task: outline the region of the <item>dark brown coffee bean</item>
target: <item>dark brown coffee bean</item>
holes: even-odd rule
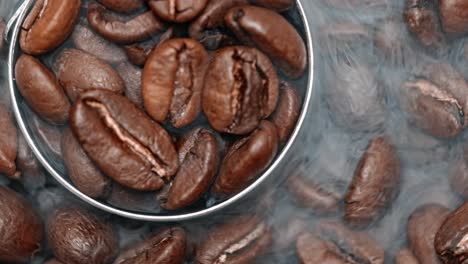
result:
[[[281,82],[280,87],[279,103],[276,110],[272,116],[271,121],[276,125],[278,132],[279,138],[282,143],[286,142],[296,125],[296,122],[299,116],[301,106],[300,99],[297,90],[290,85],[289,83],[285,82]]]
[[[105,174],[125,186],[138,190],[150,191],[160,189],[164,184],[164,180],[170,180],[178,168],[177,154],[171,138],[165,130],[147,116],[126,98],[118,94],[104,90],[90,90],[80,96],[71,111],[71,126],[74,133],[88,155]]]
[[[330,242],[322,240],[310,233],[302,233],[298,238],[296,244],[296,251],[301,263],[306,264],[319,263],[342,264],[353,263],[357,263],[351,260],[351,261],[344,258],[340,255],[340,250],[337,246]]]
[[[468,166],[467,162],[463,159],[457,161],[452,163],[449,173],[449,179],[451,187],[455,192],[461,196],[466,200],[468,200]]]
[[[58,0],[38,0],[31,11],[25,19],[21,28],[20,43],[21,49],[26,53],[33,55],[39,55],[50,51],[56,48],[66,40],[72,31],[80,11],[81,0],[75,0],[66,1]]]
[[[180,264],[184,263],[186,247],[186,236],[185,232],[182,228],[177,227],[173,228],[170,228],[154,235],[124,251],[119,256],[114,262],[114,264],[151,264],[155,263],[176,264]]]
[[[429,264],[436,264],[440,263],[434,248],[434,241],[437,231],[444,220],[449,213],[449,210],[443,206],[438,204],[426,204],[416,209],[410,216],[408,220],[407,233],[409,245],[413,253],[420,263]]]
[[[224,17],[226,13],[230,8],[248,4],[248,0],[211,0],[201,14],[191,24],[189,28],[189,33],[190,37],[198,41],[208,49],[214,50],[235,42],[226,32],[223,32],[224,22]]]
[[[458,35],[468,33],[468,2],[464,0],[439,0],[440,15],[443,28],[446,33]]]
[[[42,145],[49,151],[53,158],[58,159],[62,159],[62,153],[61,144],[62,132],[59,127],[51,125],[47,123],[36,117],[33,117],[31,122],[37,136]]]
[[[400,102],[403,109],[408,115],[410,119],[415,125],[434,136],[442,138],[450,138],[459,134],[468,123],[468,105],[468,86],[462,74],[448,64],[438,63],[426,65],[422,71],[415,74],[417,77],[405,83],[402,88]]]
[[[203,92],[203,109],[212,127],[218,131],[228,133],[241,135],[248,134],[256,128],[261,120],[267,118],[275,109],[278,101],[279,83],[277,75],[273,66],[267,57],[262,53],[255,49],[242,46],[226,47],[218,51],[213,57],[205,78],[205,86]]]
[[[468,203],[465,203],[453,212],[452,212],[447,216],[437,232],[435,239],[434,246],[440,259],[446,264],[464,264],[468,263],[468,239],[467,241],[468,233]]]
[[[342,22],[329,23],[321,26],[318,31],[320,38],[319,36],[318,42],[322,50],[327,51],[333,54],[333,53],[337,51],[341,52],[345,52],[350,49],[354,48],[358,48],[371,43],[371,35],[372,33],[368,26],[359,23],[355,23],[350,21]]]
[[[109,63],[118,63],[126,61],[126,55],[122,48],[114,44],[103,38],[87,26],[83,24],[81,25],[77,25],[71,37],[76,48],[95,56],[100,59],[105,61]]]
[[[278,145],[278,137],[275,125],[268,121],[262,121],[259,126],[250,136],[240,139],[231,146],[222,163],[219,174],[216,180],[213,190],[216,194],[230,195],[239,191],[255,180],[259,175],[263,171],[267,168],[276,156]]]
[[[207,4],[208,0],[148,0],[148,4],[154,13],[159,17],[170,22],[182,23],[189,22],[200,14],[203,10]]]
[[[25,99],[30,107],[42,118],[52,123],[61,124],[67,122],[69,115],[70,103],[63,89],[59,84],[54,74],[44,65],[37,59],[31,56],[23,54],[18,59],[15,66],[15,76],[19,91]]]
[[[66,130],[62,138],[62,145],[64,163],[67,169],[68,175],[78,189],[90,197],[95,198],[99,198],[106,194],[110,187],[110,180],[100,172],[86,154],[76,139],[71,130]]]
[[[395,259],[394,263],[397,264],[419,264],[419,262],[413,254],[408,248],[403,248],[398,251],[395,257]]]
[[[179,128],[187,125],[193,122],[197,117],[201,110],[201,96],[205,71],[208,61],[208,56],[203,46],[197,42],[191,39],[172,39],[163,43],[153,50],[145,65],[142,78],[142,90],[144,105],[148,114],[158,121],[163,122],[168,116],[173,126]]]
[[[405,0],[406,2],[404,12],[404,19],[408,29],[418,40],[423,46],[435,50],[442,50],[446,45],[446,40],[441,28],[439,19],[437,14],[435,1],[427,0]]]
[[[103,89],[112,91],[118,93],[122,92],[124,85],[122,80],[116,71],[108,64],[94,56],[80,50],[74,49],[67,49],[62,51],[55,63],[55,72],[60,83],[64,88],[69,98],[74,102],[79,94],[89,89]]]
[[[193,130],[183,137],[178,143],[179,160],[180,166],[178,171],[173,181],[166,199],[162,205],[163,208],[170,210],[176,210],[187,206],[195,202],[200,199],[202,195],[206,192],[213,181],[218,169],[219,159],[219,155],[216,138],[211,131],[202,128],[198,128]]]
[[[301,176],[296,176],[296,175],[289,178],[286,184],[288,189],[294,197],[300,204],[300,205],[310,209],[315,213],[325,214],[334,213],[338,211],[341,197],[338,193],[329,191],[324,189],[317,184],[311,182],[306,180]]]
[[[18,179],[21,174],[17,170],[15,162],[17,157],[17,130],[13,120],[12,114],[6,106],[0,103],[0,125],[0,136],[0,173],[14,179]]]
[[[131,13],[135,11],[144,6],[144,0],[98,0],[98,2],[105,6],[107,8],[117,12],[127,13]]]
[[[152,35],[162,30],[166,25],[161,21],[150,11],[145,12],[133,18],[128,18],[128,20],[122,21],[124,20],[111,15],[104,7],[94,4],[89,4],[88,9],[87,18],[90,25],[96,32],[105,38],[114,42],[123,44],[127,44],[142,41],[151,38]]]
[[[141,109],[143,109],[143,100],[141,90],[141,84],[142,70],[139,68],[129,63],[123,63],[118,65],[116,69],[119,74],[123,80],[125,85],[124,89],[124,93],[127,98],[135,104]]]
[[[255,263],[255,259],[261,257],[269,248],[272,242],[272,235],[268,225],[256,217],[250,216],[241,216],[230,220],[225,223],[214,228],[208,233],[207,238],[197,249],[196,259],[196,263],[203,264],[225,263],[226,264],[240,264]]]
[[[258,5],[280,12],[285,11],[291,8],[295,3],[295,1],[293,0],[249,0],[254,4]]]
[[[307,51],[303,40],[297,31],[285,18],[273,11],[264,8],[251,6],[232,7],[225,17],[225,23],[236,35],[243,42],[250,45],[254,45],[267,54],[279,67],[284,73],[293,78],[297,78],[303,75],[307,65]]]
[[[118,250],[118,239],[111,225],[106,223],[95,215],[83,209],[74,207],[60,208],[51,216],[48,222],[48,239],[49,245],[57,259],[64,263],[71,264],[79,264],[86,263],[93,264],[110,263],[116,255]]]
[[[345,220],[352,225],[357,226],[364,226],[369,224],[380,217],[391,203],[399,192],[400,176],[400,168],[399,159],[394,146],[390,143],[386,137],[377,137],[372,140],[366,151],[361,158],[354,173],[354,177],[349,187],[345,197]]]
[[[0,261],[10,263],[24,262],[29,262],[40,249],[43,229],[41,220],[27,201],[18,194],[8,188],[1,186],[0,191]]]

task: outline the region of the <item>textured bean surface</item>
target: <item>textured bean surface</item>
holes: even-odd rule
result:
[[[148,4],[154,13],[165,20],[173,22],[180,23],[187,22],[195,18],[204,8],[209,0],[148,0]]]

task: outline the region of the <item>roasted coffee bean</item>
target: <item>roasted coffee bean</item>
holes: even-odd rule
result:
[[[468,203],[465,203],[453,212],[449,214],[438,230],[435,239],[434,246],[440,259],[446,264],[464,264],[468,263],[468,239],[467,241],[468,233]]]
[[[278,146],[278,137],[275,125],[268,121],[262,121],[259,126],[250,136],[240,139],[231,146],[222,163],[219,174],[215,182],[213,190],[215,194],[229,195],[239,191],[257,178],[261,172],[267,168],[273,160],[276,155]]]
[[[89,89],[103,89],[112,91],[118,93],[122,92],[124,85],[122,80],[116,71],[108,64],[94,56],[80,50],[74,49],[67,49],[62,51],[55,63],[55,71],[60,84],[63,86],[69,98],[74,102],[79,94]]]
[[[156,120],[161,122],[169,118],[173,126],[179,128],[187,125],[193,122],[197,117],[201,110],[201,93],[202,93],[205,70],[208,63],[208,56],[203,46],[197,42],[191,39],[172,39],[163,43],[152,51],[145,65],[142,78],[142,92],[144,104],[147,113]]]
[[[280,142],[284,143],[287,141],[296,124],[300,111],[300,99],[297,91],[289,83],[285,82],[281,82],[280,87],[279,103],[276,110],[272,116],[271,121],[276,125],[278,132]]]
[[[73,30],[73,28],[78,17],[80,10],[81,0],[75,0],[66,1],[58,0],[38,0],[31,11],[25,19],[21,28],[20,43],[21,49],[26,53],[33,55],[39,55],[50,51],[56,48],[66,40]]]
[[[450,138],[459,134],[468,123],[468,86],[462,74],[448,64],[438,63],[426,65],[421,71],[416,73],[416,77],[408,81],[403,85],[400,99],[400,103],[403,109],[407,114],[411,122],[423,130],[434,136],[442,138]]]
[[[214,264],[218,263],[233,264],[240,264],[255,263],[255,259],[261,257],[269,248],[272,242],[272,235],[270,230],[266,223],[254,216],[241,216],[230,220],[227,222],[214,228],[209,232],[206,240],[197,248],[196,263],[203,264]]]
[[[127,44],[142,41],[151,38],[152,35],[164,29],[165,24],[161,21],[150,11],[145,12],[133,18],[129,18],[124,21],[120,18],[113,16],[102,6],[94,4],[89,4],[88,9],[87,18],[90,25],[96,32],[105,38],[114,42],[123,44]]]
[[[345,52],[350,49],[359,48],[363,46],[371,44],[371,35],[372,33],[368,26],[366,26],[360,23],[356,23],[349,21],[345,22],[341,22],[329,23],[322,26],[318,29],[319,37],[318,42],[320,46],[321,50],[330,52],[332,54],[336,52]]]
[[[54,74],[44,65],[37,59],[29,55],[23,54],[17,60],[15,68],[15,76],[18,89],[29,105],[40,117],[52,123],[61,124],[67,122],[69,115],[70,103],[63,89],[59,84]]]
[[[436,264],[440,263],[434,248],[434,240],[437,231],[449,212],[447,208],[438,204],[426,204],[416,209],[410,216],[408,220],[407,233],[409,245],[413,253],[420,263],[429,264]]]
[[[105,6],[107,8],[117,12],[127,13],[131,13],[135,11],[144,6],[144,0],[98,0],[98,2]]]
[[[403,248],[398,251],[395,257],[395,259],[394,263],[397,264],[419,264],[419,262],[410,250],[406,248]]]
[[[68,175],[77,188],[85,194],[93,198],[99,198],[105,195],[109,191],[110,185],[110,179],[104,176],[88,157],[76,139],[71,130],[66,130],[62,138],[61,147],[62,145],[64,163],[67,169]]]
[[[125,97],[107,90],[90,90],[80,96],[71,111],[71,128],[86,152],[98,167],[108,176],[125,186],[138,190],[148,191],[160,189],[164,184],[164,180],[169,181],[178,169],[177,153],[171,138],[165,130],[147,116]]]
[[[4,263],[19,262],[28,263],[36,253],[40,250],[43,230],[42,224],[40,219],[28,202],[18,194],[11,190],[2,186],[0,190],[0,261]]]
[[[15,162],[17,157],[17,130],[13,120],[12,114],[6,106],[0,103],[0,125],[0,136],[0,174],[4,174],[4,175],[14,179],[18,179],[21,174],[17,170]]]
[[[285,11],[291,8],[295,3],[295,1],[293,0],[249,0],[254,4],[259,5],[267,8],[272,9],[279,12]]]
[[[330,242],[322,240],[315,236],[310,233],[304,233],[298,237],[296,244],[296,250],[298,255],[301,262],[305,264],[320,263],[342,264],[351,263],[357,263],[351,260],[351,261],[340,255],[340,250],[337,246]]]
[[[211,131],[201,128],[196,128],[183,137],[178,143],[179,162],[180,166],[178,171],[174,178],[172,185],[162,207],[169,210],[176,210],[187,206],[195,202],[200,199],[202,195],[206,192],[213,181],[218,169],[219,159],[219,155],[216,138]]]
[[[354,177],[349,187],[345,197],[345,220],[352,225],[357,226],[364,226],[369,224],[379,218],[383,214],[385,209],[389,206],[399,192],[400,176],[400,168],[399,159],[395,148],[389,140],[385,137],[377,137],[372,140],[357,166],[354,173]]]
[[[466,200],[468,200],[468,166],[467,162],[463,159],[460,160],[456,161],[455,161],[452,165],[449,172],[449,179],[451,187],[455,192],[461,196]]]
[[[423,46],[438,51],[443,50],[446,45],[446,40],[441,28],[436,9],[436,1],[426,0],[405,0],[406,2],[404,12],[404,19],[408,29],[418,40]]]
[[[293,78],[298,78],[302,76],[307,66],[307,51],[303,40],[297,31],[285,18],[273,11],[264,8],[252,6],[243,6],[231,8],[225,17],[225,23],[236,35],[242,41],[247,44],[256,46],[271,58],[279,67],[284,73]]]
[[[170,228],[154,235],[139,243],[129,248],[119,255],[119,256],[114,262],[114,264],[132,264],[136,263],[141,264],[163,263],[168,264],[180,264],[184,263],[186,247],[186,235],[184,229],[175,226],[174,228]]]
[[[228,47],[218,51],[213,57],[205,78],[205,86],[203,92],[203,109],[212,127],[218,131],[228,133],[241,135],[250,133],[257,127],[261,120],[267,118],[275,109],[278,101],[279,83],[277,75],[273,66],[267,57],[262,53],[255,49],[242,46],[235,46],[233,47]]]
[[[165,20],[172,22],[180,23],[189,22],[200,14],[203,10],[207,4],[208,0],[148,0],[148,4],[154,13],[159,17]]]
[[[464,0],[439,0],[439,5],[441,20],[442,25],[445,32],[451,34],[459,35],[468,33],[468,2]]]
[[[49,124],[36,117],[33,117],[31,122],[35,132],[37,134],[38,138],[42,145],[46,147],[46,148],[52,156],[53,158],[58,159],[62,159],[62,153],[61,144],[62,132],[60,128]]]
[[[83,209],[74,207],[62,208],[55,211],[48,221],[48,239],[49,245],[53,252],[55,257],[61,262],[69,264],[81,264],[85,263],[94,264],[109,263],[113,260],[117,253],[118,247],[118,239],[114,231],[112,226],[106,223],[95,215]]]
[[[96,33],[86,25],[82,24],[76,26],[74,31],[71,37],[76,48],[86,52],[96,57],[109,63],[118,63],[126,61],[126,55],[122,48],[114,44],[103,38]]]
[[[139,68],[129,63],[123,63],[118,65],[116,69],[120,75],[123,80],[125,85],[124,89],[124,93],[127,98],[135,104],[141,109],[143,109],[143,100],[141,90],[141,84],[142,70]]]
[[[287,187],[290,192],[298,202],[303,207],[311,209],[315,213],[325,214],[334,213],[338,211],[339,206],[341,197],[338,193],[329,191],[324,189],[317,184],[311,182],[304,179],[303,176],[294,175],[288,179],[287,183]]]
[[[208,49],[214,50],[232,43],[234,43],[234,39],[226,32],[223,31],[224,23],[224,17],[226,13],[230,8],[248,4],[248,0],[211,0],[197,19],[192,22],[189,28],[189,33],[190,37],[198,41]]]

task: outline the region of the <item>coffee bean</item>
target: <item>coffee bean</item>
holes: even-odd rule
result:
[[[220,172],[215,182],[213,192],[217,194],[228,195],[236,193],[256,179],[256,177],[270,165],[276,155],[278,146],[278,137],[275,125],[267,121],[262,121],[257,129],[249,136],[236,141],[229,149],[221,164]]]
[[[353,226],[366,226],[381,217],[385,210],[392,202],[399,191],[400,177],[400,167],[399,160],[395,148],[387,138],[382,136],[373,139],[368,146],[366,151],[361,158],[355,170],[353,179],[349,187],[345,197],[345,220]]]
[[[346,261],[339,253],[340,249],[336,247],[333,243],[326,241],[322,240],[310,233],[304,233],[298,237],[296,244],[296,250],[299,257],[301,263],[329,263],[336,264],[354,263],[356,262]]]
[[[57,209],[50,218],[48,222],[48,239],[49,245],[57,259],[63,263],[76,264],[88,263],[91,264],[110,263],[116,255],[118,250],[118,239],[114,231],[112,226],[106,223],[95,215],[90,212],[80,208],[74,207]]]
[[[179,160],[180,166],[178,171],[175,176],[166,199],[162,205],[163,208],[170,210],[176,210],[187,206],[197,201],[206,192],[213,181],[218,169],[219,157],[219,153],[215,136],[208,130],[201,128],[196,128],[183,137],[178,143]]]
[[[25,99],[30,107],[42,118],[52,123],[61,124],[67,122],[69,115],[70,103],[63,89],[59,84],[54,74],[44,65],[37,59],[29,55],[23,54],[18,59],[15,66],[15,76],[18,88],[21,94]]]
[[[451,167],[449,170],[449,179],[451,187],[455,192],[461,196],[466,200],[468,200],[468,165],[467,163],[464,159],[453,162],[451,165]]]
[[[165,42],[153,50],[145,65],[142,78],[142,90],[144,105],[148,114],[158,121],[163,122],[168,116],[173,126],[179,128],[187,125],[193,122],[197,117],[201,110],[201,95],[205,71],[208,61],[208,56],[202,45],[191,39],[172,39]]]
[[[15,162],[17,157],[17,130],[13,120],[12,114],[6,106],[0,103],[0,124],[2,124],[0,127],[0,173],[14,179],[18,179],[21,174],[17,170]]]
[[[465,203],[457,209],[449,214],[438,230],[434,241],[434,246],[440,259],[446,264],[456,264],[454,263],[466,264],[468,259],[468,248],[467,244],[468,230],[468,203]]]
[[[232,7],[225,16],[225,23],[236,35],[240,40],[246,44],[256,46],[272,59],[287,76],[294,78],[298,78],[302,76],[307,65],[307,53],[304,42],[297,31],[285,18],[273,11],[264,8],[251,6]]]
[[[89,89],[103,89],[112,91],[118,93],[122,92],[124,85],[122,80],[116,71],[108,64],[94,56],[80,50],[74,49],[64,49],[58,57],[55,63],[55,70],[59,82],[65,90],[69,98],[73,101],[75,101],[79,94]]]
[[[197,248],[196,263],[203,264],[226,263],[226,264],[235,263],[255,263],[255,259],[257,259],[268,250],[272,242],[272,235],[270,230],[266,223],[254,216],[241,216],[230,220],[210,230],[205,241]]]
[[[58,0],[38,0],[31,11],[25,19],[21,28],[20,43],[21,49],[26,53],[33,55],[39,55],[50,51],[56,48],[66,40],[72,31],[80,11],[81,0],[75,0],[66,1]]]
[[[299,116],[301,106],[300,99],[297,90],[290,85],[289,83],[285,82],[281,82],[280,87],[280,92],[278,105],[276,110],[273,114],[271,118],[272,122],[276,125],[278,132],[280,142],[285,143],[288,139],[290,135],[295,127],[297,120]]]
[[[440,15],[443,28],[446,33],[457,35],[461,35],[467,33],[468,33],[468,2],[463,0],[439,0]]]
[[[127,13],[131,13],[135,11],[144,6],[144,0],[98,0],[98,2],[105,6],[107,8],[117,12]]]
[[[161,21],[150,11],[145,12],[135,17],[124,20],[111,15],[104,7],[94,4],[89,4],[88,9],[87,18],[90,25],[96,32],[105,38],[114,42],[123,44],[127,44],[142,41],[151,38],[152,35],[164,29],[165,24]]]
[[[254,4],[259,5],[276,11],[281,12],[285,11],[291,8],[295,3],[295,1],[293,0],[249,0]]]
[[[203,109],[212,127],[218,131],[228,133],[241,135],[248,134],[256,128],[261,120],[268,117],[275,109],[278,101],[279,85],[278,78],[272,64],[264,54],[255,49],[242,46],[226,47],[218,51],[213,57],[205,78],[205,86],[203,92]]]
[[[436,204],[426,204],[416,209],[411,215],[408,220],[407,233],[410,248],[420,263],[435,264],[440,263],[434,248],[434,240],[437,231],[449,212],[449,210],[443,206]]]
[[[160,210],[159,204],[155,202],[155,194],[152,192],[143,192],[125,187],[113,181],[111,189],[106,199],[107,203],[118,208],[126,210],[130,210],[136,212],[141,212],[145,213],[152,212],[156,210]]]
[[[105,174],[123,185],[137,190],[148,191],[160,189],[164,184],[164,180],[170,180],[178,168],[177,154],[171,138],[165,130],[147,116],[126,98],[118,94],[104,90],[90,90],[80,96],[71,111],[71,126],[74,133],[88,155]]]
[[[201,13],[207,4],[208,0],[148,0],[148,4],[154,13],[159,17],[163,19],[171,22],[182,23],[188,22],[195,18]]]
[[[10,263],[24,262],[29,262],[40,249],[43,229],[41,220],[35,212],[30,204],[23,197],[11,190],[2,186],[0,189],[0,222],[2,223],[0,226],[0,261]]]
[[[123,80],[125,85],[124,88],[124,93],[126,97],[141,109],[143,109],[143,100],[141,90],[141,84],[142,70],[139,68],[129,63],[123,63],[118,65],[116,69],[119,74]]]
[[[395,257],[395,259],[394,263],[397,264],[419,264],[419,262],[413,254],[408,248],[403,248],[398,251]]]
[[[162,230],[161,232],[151,236],[145,240],[127,249],[122,253],[119,256],[113,263],[116,264],[131,264],[135,263],[144,264],[159,263],[176,264],[180,264],[184,263],[186,247],[186,235],[184,229],[177,227]]]

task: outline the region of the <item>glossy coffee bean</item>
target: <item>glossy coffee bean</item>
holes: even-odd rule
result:
[[[144,6],[144,0],[98,0],[98,2],[105,6],[107,8],[117,12],[126,13],[131,13],[135,11]]]
[[[298,93],[296,89],[286,82],[281,82],[280,87],[279,101],[277,107],[276,111],[272,114],[271,121],[276,125],[278,132],[280,142],[285,143],[288,139],[290,135],[295,127],[297,120],[299,116],[301,105],[301,100]]]
[[[467,241],[468,233],[468,203],[465,203],[453,212],[449,214],[438,230],[435,239],[434,246],[440,259],[441,259],[444,264],[453,264],[457,263],[466,264],[468,259],[468,239]]]
[[[171,264],[180,264],[184,263],[186,247],[186,235],[184,230],[178,227],[174,227],[162,231],[123,251],[113,263],[116,264],[135,264],[133,263],[146,264],[160,263]]]
[[[170,180],[178,168],[177,154],[171,138],[165,130],[147,116],[125,97],[107,90],[90,90],[80,96],[71,111],[71,128],[87,154],[101,170],[105,174],[123,185],[137,190],[148,191],[160,189],[164,184],[164,180]]]
[[[234,43],[234,39],[224,29],[224,17],[226,13],[230,8],[248,4],[248,0],[210,0],[203,11],[191,24],[189,28],[189,33],[190,37],[198,41],[206,47],[207,49],[214,50],[232,43]]]
[[[68,120],[70,105],[70,103],[63,89],[59,84],[54,74],[44,65],[37,59],[29,55],[23,54],[18,59],[15,66],[15,76],[18,89],[29,105],[40,117],[52,123],[60,124],[64,123]]]
[[[236,34],[237,38],[246,44],[251,45],[255,45],[272,59],[287,76],[294,78],[298,78],[302,76],[307,65],[307,53],[304,42],[297,31],[285,18],[273,11],[264,8],[252,6],[242,6],[231,8],[225,17],[225,24]]]
[[[446,33],[458,35],[464,34],[468,33],[468,2],[465,0],[439,0],[439,5],[441,21],[443,28]]]
[[[242,264],[253,263],[268,250],[272,242],[272,235],[270,230],[266,223],[254,216],[240,216],[232,219],[210,230],[205,241],[197,247],[196,259],[196,263],[203,264],[225,263],[226,264]]]
[[[293,0],[250,0],[250,2],[256,5],[259,5],[267,8],[272,9],[279,12],[285,11],[291,8],[295,3],[295,1]]]
[[[62,159],[62,150],[61,145],[62,131],[58,126],[54,126],[47,123],[36,117],[33,117],[31,121],[32,126],[37,135],[39,141],[47,150],[54,159]]]
[[[110,179],[103,175],[86,154],[81,146],[73,134],[71,130],[66,130],[63,135],[61,144],[64,162],[67,169],[68,175],[76,187],[85,194],[93,198],[99,198],[105,195],[109,191],[110,185]]]
[[[416,73],[416,77],[408,81],[403,85],[401,95],[400,102],[401,106],[406,113],[411,122],[426,132],[434,136],[442,138],[450,138],[459,134],[468,123],[468,115],[464,114],[468,111],[468,86],[462,74],[450,65],[441,63],[426,65],[421,71]]]
[[[168,194],[162,206],[164,208],[170,210],[174,210],[182,208],[192,204],[201,198],[211,185],[218,170],[219,155],[216,138],[211,131],[201,128],[196,128],[183,137],[178,143],[179,162],[180,166],[178,171],[174,178]]]
[[[201,110],[201,96],[203,85],[205,71],[208,61],[208,56],[203,46],[197,42],[191,39],[172,39],[163,43],[152,51],[144,67],[142,79],[142,92],[144,104],[147,113],[157,121],[162,122],[169,118],[173,126],[179,128],[187,125],[193,122],[197,117]]]
[[[413,254],[408,248],[403,248],[398,251],[395,257],[395,259],[394,263],[397,264],[419,264],[419,262]]]
[[[141,84],[142,70],[139,68],[127,62],[118,65],[116,68],[117,71],[123,80],[125,85],[124,86],[124,93],[126,97],[141,109],[143,109],[143,99],[141,91]]]
[[[111,225],[106,223],[95,215],[90,212],[80,208],[73,207],[61,208],[54,212],[48,221],[48,243],[55,257],[61,262],[69,264],[79,264],[86,263],[93,264],[110,263],[116,255],[118,250],[118,239]]]
[[[217,131],[241,135],[247,134],[254,130],[262,119],[266,118],[275,110],[278,100],[279,84],[277,75],[273,66],[267,57],[257,49],[241,46],[234,46],[219,50],[213,57],[205,78],[205,86],[203,92],[203,110],[207,117],[212,127]]]
[[[409,245],[413,253],[420,263],[435,264],[440,263],[434,248],[434,239],[437,231],[449,212],[449,210],[443,206],[436,204],[427,204],[416,209],[410,216],[408,220],[407,234]]]
[[[39,55],[50,51],[56,48],[64,42],[72,32],[80,11],[81,0],[75,0],[65,1],[59,0],[38,0],[35,3],[33,8],[25,19],[21,28],[20,43],[21,49],[26,53],[33,55]]]
[[[75,101],[79,94],[89,89],[103,89],[112,91],[116,93],[121,93],[123,89],[124,85],[122,80],[116,71],[108,64],[94,56],[80,50],[74,49],[66,49],[60,53],[55,63],[55,70],[59,82],[65,90],[69,98],[73,101]]]
[[[468,165],[467,163],[464,159],[453,162],[451,165],[451,167],[449,170],[449,179],[452,190],[453,190],[462,197],[466,200],[468,200]]]
[[[145,12],[135,17],[124,20],[121,18],[114,17],[102,6],[94,4],[89,4],[88,9],[87,18],[90,25],[96,32],[105,38],[114,42],[123,44],[127,44],[142,41],[151,38],[152,35],[164,29],[165,24],[161,21],[150,11]]]
[[[23,197],[11,190],[2,186],[0,190],[0,261],[4,263],[18,263],[16,262],[26,263],[30,261],[36,253],[40,250],[43,230],[41,220],[32,207]]]
[[[366,226],[381,217],[385,210],[392,202],[399,191],[400,177],[400,165],[396,150],[392,143],[385,137],[377,137],[372,140],[360,160],[355,170],[353,179],[345,196],[345,220],[352,225],[357,226]]]
[[[259,175],[263,171],[268,167],[275,157],[278,149],[278,138],[276,126],[268,121],[262,121],[257,129],[249,136],[236,141],[229,149],[221,164],[220,171],[212,191],[217,194],[228,195],[236,193],[255,180]]]
[[[126,55],[122,48],[110,42],[99,35],[93,31],[93,30],[83,23],[76,26],[71,38],[76,48],[86,52],[102,60],[112,64],[122,62],[126,60]]]
[[[189,22],[200,14],[203,10],[207,4],[208,0],[148,0],[148,4],[154,13],[159,17],[165,20],[172,22],[180,23]]]
[[[11,178],[15,179],[19,178],[20,174],[17,170],[15,162],[17,157],[17,130],[13,118],[12,114],[8,108],[4,105],[0,103],[0,124],[2,124],[0,127],[0,173]]]

